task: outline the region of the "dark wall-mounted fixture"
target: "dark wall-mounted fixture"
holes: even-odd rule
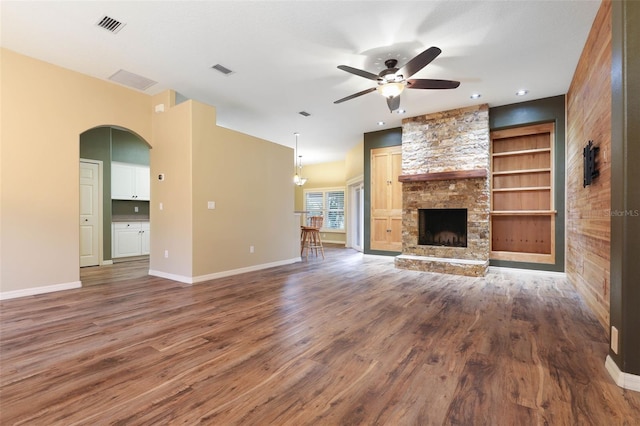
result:
[[[596,168],[596,156],[599,151],[599,147],[593,146],[593,142],[594,141],[590,140],[583,150],[584,174],[583,187],[590,185],[593,179],[599,176],[599,172]]]

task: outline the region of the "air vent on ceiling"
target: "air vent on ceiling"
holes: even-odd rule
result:
[[[143,91],[157,83],[157,82],[142,76],[121,69],[108,78],[109,80]]]
[[[100,27],[113,33],[119,32],[126,24],[123,23],[115,19],[105,15],[96,25]]]
[[[220,64],[217,64],[211,67],[214,69],[222,73],[222,74],[229,75],[233,73],[233,71]]]
[[[300,111],[299,114],[306,117],[310,116],[311,114],[305,111]]]

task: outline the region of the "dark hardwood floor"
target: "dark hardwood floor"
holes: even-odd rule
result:
[[[0,424],[5,425],[165,425],[169,424],[258,425],[640,425],[640,394],[617,387],[604,369],[608,343],[605,332],[569,283],[559,278],[518,273],[491,273],[483,279],[396,270],[391,259],[361,254],[348,249],[326,247],[326,261],[309,256],[309,261],[207,282],[191,286],[146,275],[146,261],[82,270],[84,288],[0,302]]]

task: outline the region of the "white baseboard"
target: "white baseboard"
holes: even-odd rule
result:
[[[193,284],[192,278],[190,277],[174,274],[164,272],[150,269],[148,273],[149,273],[149,275],[167,279],[174,281],[176,281],[188,284]]]
[[[640,376],[628,373],[625,373],[620,370],[618,366],[608,354],[605,363],[605,367],[617,385],[623,388],[635,391],[640,392]]]
[[[0,300],[5,300],[24,297],[60,291],[64,290],[75,289],[79,288],[82,286],[80,281],[76,281],[74,282],[64,283],[52,285],[10,291],[4,292],[0,292]]]
[[[101,264],[102,265],[113,265],[113,260],[103,260]]]
[[[149,270],[149,275],[160,277],[189,284],[193,284],[216,279],[264,269],[291,264],[301,261],[301,257],[293,258],[269,263],[256,265],[232,270],[218,272],[210,274],[193,277],[184,276],[166,273],[154,270]]]

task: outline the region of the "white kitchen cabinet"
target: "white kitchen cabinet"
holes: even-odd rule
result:
[[[111,198],[121,200],[139,200],[148,201],[150,198],[150,168],[147,166],[125,163],[111,162]]]
[[[144,255],[150,254],[150,225],[148,222],[144,222],[142,223],[141,224],[141,254]]]
[[[145,255],[150,253],[150,226],[149,222],[117,222],[113,224],[113,251],[112,256],[115,258],[134,256]]]

